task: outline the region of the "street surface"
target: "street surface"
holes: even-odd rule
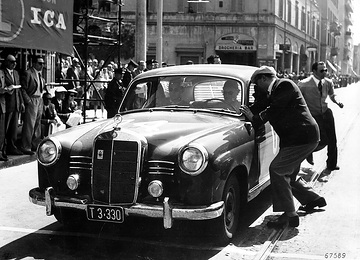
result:
[[[251,202],[240,225],[238,233],[231,244],[224,247],[216,245],[214,237],[202,235],[210,226],[205,223],[193,222],[189,223],[177,222],[172,230],[163,230],[161,221],[137,219],[130,225],[125,225],[95,224],[90,225],[84,230],[68,230],[57,223],[54,217],[46,217],[45,208],[30,203],[28,199],[28,191],[37,185],[37,166],[35,162],[0,170],[0,259],[154,259],[272,259],[276,260],[285,259],[295,260],[300,259],[360,259],[360,176],[358,172],[360,168],[359,150],[360,140],[360,82],[344,88],[335,90],[340,100],[344,103],[345,107],[341,109],[329,102],[334,114],[338,138],[340,170],[315,178],[324,168],[326,157],[326,149],[314,154],[315,165],[311,167],[305,161],[302,166],[302,176],[311,183],[318,192],[327,199],[328,206],[306,215],[301,215],[299,227],[275,231],[266,227],[266,222],[273,217],[269,189],[265,190],[258,198]]]

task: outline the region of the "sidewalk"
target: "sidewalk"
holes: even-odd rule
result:
[[[38,158],[36,154],[32,155],[8,155],[8,161],[4,162],[5,161],[0,161],[0,171],[1,173],[1,169],[7,168],[20,165],[26,163],[34,161]],[[104,109],[103,117],[101,117],[102,115],[100,108],[99,108],[97,112],[97,118],[94,118],[94,110],[92,109],[86,110],[86,122],[90,122],[94,120],[100,120],[106,118],[107,116],[106,110]]]

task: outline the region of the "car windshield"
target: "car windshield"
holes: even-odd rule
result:
[[[121,111],[127,111],[137,109],[162,108],[172,108],[207,109],[235,113],[240,113],[239,109],[244,99],[243,82],[234,79],[208,76],[170,76],[166,77],[156,77],[135,81],[130,87],[122,104]]]

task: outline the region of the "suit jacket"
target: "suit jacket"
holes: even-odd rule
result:
[[[5,84],[5,76],[3,71],[1,69],[0,72],[0,113],[3,114],[6,112],[6,104],[5,95],[5,91],[4,89],[6,85]]]
[[[61,106],[56,97],[56,96],[51,99],[51,103],[54,105],[56,112],[58,116],[64,124],[67,120],[69,116],[69,114],[68,113],[64,113],[64,110],[65,104],[64,100],[62,101]]]
[[[322,81],[322,89],[321,94],[317,85],[312,75],[309,77],[304,79],[297,83],[307,104],[312,115],[317,116],[321,115],[328,109],[328,105],[326,101],[327,97],[334,95],[334,89],[332,80],[325,78]]]
[[[319,140],[319,128],[314,118],[312,117],[298,86],[290,80],[286,79],[277,79],[274,84],[271,92],[268,98],[269,102],[268,107],[259,114],[254,116],[253,122],[256,127],[268,121],[269,121],[280,138],[280,148],[284,147],[295,146],[318,142]]]
[[[5,97],[6,101],[6,111],[8,112],[12,112],[16,111],[19,112],[21,111],[21,106],[23,103],[23,99],[21,91],[21,89],[15,89],[10,93],[6,93]],[[4,69],[5,80],[5,84],[6,86],[15,85],[20,85],[20,80],[19,73],[15,70],[13,70],[14,80],[11,75],[7,69]]]
[[[34,95],[36,91],[39,86],[38,77],[38,72],[35,68],[31,68],[27,70],[26,70],[21,78],[22,93],[23,95],[24,103],[27,104],[30,102],[30,97]],[[41,77],[42,84],[43,88],[40,93],[44,93],[44,89],[47,93],[48,91],[45,86],[45,80]]]
[[[109,84],[107,89],[106,90],[104,100],[106,109],[112,109],[117,110],[119,107],[121,103],[123,95],[122,84],[122,83],[115,78],[113,78]]]

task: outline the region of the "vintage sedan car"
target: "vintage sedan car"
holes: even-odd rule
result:
[[[254,88],[249,80],[256,67],[223,64],[221,65],[185,65],[156,69],[141,74],[132,81],[124,97],[118,113],[115,117],[73,127],[45,138],[37,149],[39,186],[29,191],[29,196],[32,203],[45,206],[47,215],[54,215],[57,220],[66,225],[73,225],[89,221],[124,223],[132,217],[159,218],[163,219],[163,228],[171,228],[175,220],[209,220],[212,224],[211,228],[218,228],[219,239],[224,241],[232,238],[238,225],[240,215],[244,213],[244,205],[260,193],[269,183],[268,167],[278,150],[278,138],[269,123],[255,130],[251,123],[233,105],[229,105],[223,98],[222,88],[226,82],[231,81],[237,85],[239,90],[237,97],[238,103],[244,105],[252,105]]]

